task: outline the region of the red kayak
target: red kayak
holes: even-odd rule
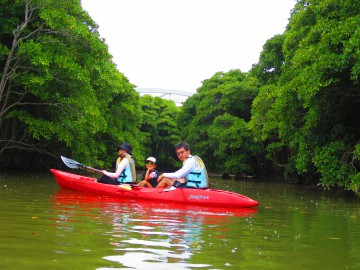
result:
[[[227,191],[215,189],[205,189],[183,188],[179,188],[169,191],[163,188],[150,188],[134,186],[130,187],[129,185],[120,186],[97,183],[95,178],[82,176],[58,170],[53,169],[49,170],[55,175],[56,180],[61,187],[86,193],[101,195],[112,197],[135,199],[150,200],[199,205],[221,207],[234,207],[238,208],[247,207],[254,207],[258,206],[258,202],[243,195]]]

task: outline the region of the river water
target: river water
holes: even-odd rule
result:
[[[317,188],[258,181],[242,181],[211,179],[212,187],[237,192],[259,201],[260,205],[254,209],[241,209],[237,210],[187,206],[157,202],[141,202],[86,195],[76,192],[60,189],[51,173],[32,174],[18,173],[11,174],[2,172],[0,178],[0,269],[147,269],[151,270],[204,269],[360,269],[360,199],[333,194]]]

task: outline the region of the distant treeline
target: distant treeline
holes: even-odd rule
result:
[[[258,61],[247,74],[239,70],[217,73],[205,80],[194,95],[186,100],[182,107],[176,107],[174,102],[147,95],[140,97],[128,79],[116,68],[105,41],[100,38],[97,25],[82,8],[79,0],[54,1],[50,0],[4,0],[0,5],[0,76],[0,167],[4,169],[39,169],[57,166],[59,155],[68,156],[90,166],[111,167],[117,154],[116,146],[125,141],[131,143],[137,164],[141,167],[146,157],[152,155],[158,159],[160,170],[180,165],[174,154],[174,145],[180,141],[186,141],[192,146],[192,151],[203,158],[209,171],[234,174],[238,177],[256,176],[267,177],[279,177],[300,183],[319,183],[327,188],[338,187],[359,192],[360,178],[360,89],[359,85],[360,63],[360,6],[356,0],[323,0],[297,1],[284,34],[274,36],[265,43]]]

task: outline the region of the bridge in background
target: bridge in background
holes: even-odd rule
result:
[[[153,88],[136,88],[135,90],[140,93],[140,95],[148,94],[152,96],[157,96],[166,99],[174,101],[176,105],[180,106],[182,102],[183,102],[189,97],[193,95],[194,93],[178,90],[169,89]]]

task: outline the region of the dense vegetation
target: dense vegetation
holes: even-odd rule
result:
[[[298,0],[293,10],[287,27],[283,34],[275,36],[264,44],[259,60],[248,73],[237,70],[216,73],[210,78],[204,80],[202,86],[179,109],[173,102],[148,96],[139,97],[134,87],[122,73],[117,70],[105,43],[99,36],[96,24],[81,7],[79,0],[56,1],[44,0],[2,0],[0,8],[1,17],[0,32],[0,163],[2,168],[28,168],[53,166],[60,154],[70,156],[90,165],[107,166],[113,161],[117,144],[128,140],[133,146],[133,152],[140,165],[147,155],[155,155],[164,168],[176,165],[173,145],[183,139],[191,144],[193,152],[203,157],[210,171],[232,173],[238,176],[259,175],[284,177],[302,183],[320,183],[325,187],[340,187],[358,192],[360,183],[359,163],[360,155],[360,93],[359,84],[360,62],[360,7],[356,0]]]
[[[298,1],[292,13],[287,29],[282,36],[276,37],[268,41],[258,63],[253,69],[263,84],[258,97],[253,101],[252,122],[255,138],[265,142],[268,155],[277,164],[283,165],[286,174],[297,174],[305,180],[320,180],[325,187],[337,186],[359,191],[360,177],[359,170],[360,140],[360,93],[359,84],[360,56],[359,52],[360,44],[360,7],[357,1],[324,0],[320,1]]]
[[[219,72],[209,79],[204,81],[202,86],[198,89],[196,94],[186,100],[181,111],[179,118],[180,125],[183,127],[182,132],[183,138],[190,143],[197,154],[204,157],[209,168],[218,171],[241,173],[252,173],[256,164],[256,156],[261,150],[260,144],[254,141],[249,122],[251,118],[251,105],[259,90],[259,84],[256,79],[250,77],[238,70],[233,70],[226,73]]]
[[[137,116],[139,109],[138,96],[129,82],[116,68],[105,44],[99,37],[96,24],[82,9],[79,1],[23,0],[11,1],[1,0],[0,51],[1,78],[0,87],[0,124],[1,132],[0,143],[1,165],[7,167],[38,166],[46,161],[45,153],[54,156],[60,153],[69,154],[86,162],[99,162],[114,151],[114,142],[120,142],[125,139],[137,145],[138,126],[140,122]],[[122,121],[117,121],[120,116]]]
[[[257,173],[271,174],[279,173],[289,178],[295,178],[299,182],[319,182],[326,187],[339,187],[359,191],[360,177],[359,169],[360,149],[360,91],[359,87],[360,51],[360,7],[356,1],[320,0],[322,1],[298,1],[292,12],[290,20],[285,32],[268,40],[264,46],[259,61],[245,77],[237,74],[237,80],[230,80],[235,71],[224,74],[220,73],[206,81],[196,94],[185,102],[183,115],[186,119],[184,133],[185,138],[194,145],[199,145],[201,154],[212,157],[206,162],[215,162],[226,170],[233,169],[245,172],[250,168]],[[200,125],[199,132],[194,131]]]
[[[176,144],[180,141],[180,130],[177,124],[177,116],[179,112],[179,109],[173,101],[166,100],[159,97],[153,97],[149,95],[140,96],[141,116],[141,122],[140,129],[143,139],[140,143],[145,148],[143,152],[147,154],[148,156],[151,155],[157,158],[159,165],[158,169],[173,168],[177,163],[177,159],[175,155],[174,146]],[[145,155],[142,160],[146,159]]]

